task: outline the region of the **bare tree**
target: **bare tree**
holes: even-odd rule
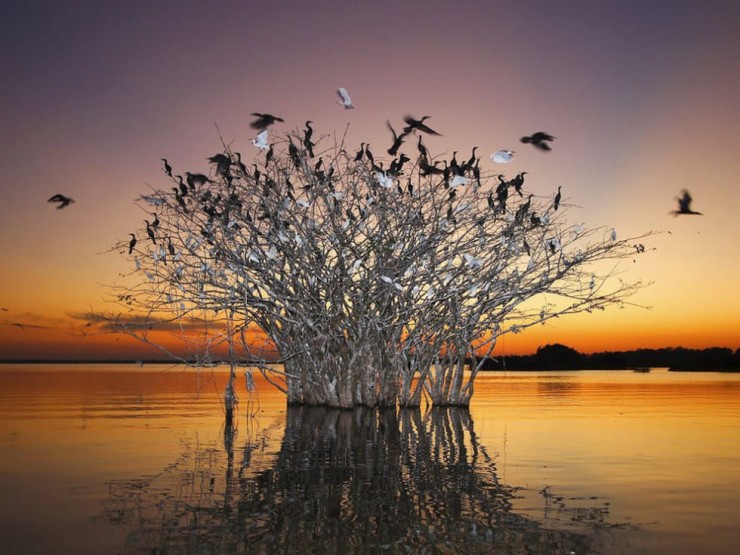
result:
[[[233,381],[237,364],[256,364],[272,383],[286,393],[288,403],[346,408],[357,406],[419,406],[425,393],[434,405],[468,406],[476,374],[502,334],[515,333],[548,319],[623,303],[641,284],[623,282],[615,276],[618,261],[644,251],[640,238],[619,239],[605,229],[589,229],[566,220],[569,207],[550,196],[537,197],[512,180],[485,172],[474,154],[468,162],[432,159],[423,154],[414,162],[403,153],[389,161],[372,158],[365,149],[348,153],[342,139],[315,154],[316,146],[304,132],[293,132],[273,144],[248,167],[229,147],[209,159],[214,164],[208,174],[172,174],[172,185],[141,196],[140,207],[154,217],[119,247],[133,265],[134,285],[117,292],[132,313],[145,314],[142,325],[126,329],[146,340],[146,331],[160,321],[185,322],[193,318],[208,326],[196,350],[200,361],[225,350],[233,372],[225,403],[234,405]],[[269,358],[255,328],[267,337],[277,356]]]

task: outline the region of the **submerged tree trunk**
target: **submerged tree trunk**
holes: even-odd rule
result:
[[[234,362],[230,362],[230,372],[228,381],[224,393],[225,421],[225,427],[230,428],[233,424],[235,410],[238,403],[238,399],[235,388],[236,375]]]

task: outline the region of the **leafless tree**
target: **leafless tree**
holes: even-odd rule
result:
[[[357,406],[419,406],[425,394],[433,405],[467,406],[472,396],[475,377],[499,337],[557,317],[623,303],[641,284],[623,282],[617,275],[619,261],[644,251],[640,238],[618,239],[604,228],[588,229],[565,219],[572,208],[548,196],[536,196],[483,169],[475,155],[466,163],[400,154],[392,160],[371,159],[365,151],[347,152],[343,139],[314,152],[327,138],[313,143],[300,131],[280,139],[248,166],[227,146],[215,157],[209,174],[173,175],[171,185],[141,196],[141,208],[156,217],[136,232],[137,242],[122,241],[118,247],[131,262],[133,283],[117,292],[132,313],[146,314],[141,326],[127,326],[128,331],[146,339],[146,331],[160,321],[205,323],[196,351],[205,360],[224,348],[233,369],[225,404],[236,403],[233,385],[238,364],[256,365],[274,385],[286,393],[288,403],[346,408]],[[270,359],[257,328],[278,355]]]

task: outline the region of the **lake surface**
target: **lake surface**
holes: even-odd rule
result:
[[[257,395],[249,397],[241,376],[239,413],[235,427],[225,430],[220,399],[226,369],[198,370],[166,365],[5,365],[0,366],[0,554],[202,553],[605,553],[735,554],[740,548],[740,378],[739,374],[608,371],[488,373],[478,378],[471,410],[351,411],[287,408],[282,395],[257,378]]]

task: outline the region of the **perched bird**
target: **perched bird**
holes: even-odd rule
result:
[[[423,143],[422,140],[422,136],[418,134],[418,143],[417,147],[420,153],[420,155],[424,157],[424,158],[428,158],[429,154],[427,149]]]
[[[508,163],[512,161],[514,152],[509,150],[498,150],[491,155],[491,160],[496,163]]]
[[[549,142],[553,141],[556,138],[547,133],[543,132],[537,132],[529,136],[525,136],[520,139],[522,143],[531,144],[541,150],[548,151],[552,150]]]
[[[354,159],[356,161],[361,161],[364,156],[365,152],[364,147],[365,149],[365,143],[361,143],[360,149],[356,152]]]
[[[311,125],[313,122],[309,120],[305,122],[306,129],[304,135],[304,144],[310,142],[314,131]]]
[[[557,211],[559,207],[561,200],[561,186],[558,186],[558,190],[556,195],[554,199],[553,207],[554,211]]]
[[[146,225],[146,231],[153,244],[156,244],[156,239],[153,228],[151,227],[149,222],[148,220],[144,220]]]
[[[337,89],[337,93],[341,100],[336,103],[342,105],[346,109],[353,109],[355,108],[349,95],[348,91],[344,87],[340,87]]]
[[[256,147],[261,150],[266,150],[269,146],[268,142],[269,140],[269,134],[267,129],[263,129],[252,141],[252,144]]]
[[[683,193],[682,197],[676,197],[679,205],[679,210],[670,211],[674,216],[683,215],[703,215],[702,213],[695,211],[691,210],[690,206],[692,201],[692,198],[688,190],[685,189],[681,191]]]
[[[414,119],[412,116],[408,115],[404,117],[404,122],[408,125],[402,130],[406,134],[412,133],[416,130],[422,131],[429,134],[441,136],[441,134],[433,130],[423,123],[425,120],[430,118],[430,116],[424,116],[419,120]]]
[[[188,188],[183,179],[181,175],[177,175],[180,191],[182,196],[187,196],[188,194]],[[192,187],[194,188],[194,184]]]
[[[509,186],[513,187],[520,197],[523,197],[522,188],[524,181],[524,176],[529,172],[521,172],[514,177],[508,184]]]
[[[616,241],[617,239],[617,233],[615,228],[612,228],[610,232],[610,237],[612,241]]]
[[[76,202],[72,198],[65,196],[61,194],[56,194],[49,198],[47,202],[58,202],[59,204],[56,209],[61,209],[66,207],[71,203]]]
[[[167,175],[171,177],[172,177],[172,168],[169,164],[167,160],[163,158],[161,159],[164,163],[164,170]]]
[[[264,130],[276,122],[285,122],[282,118],[269,114],[259,113],[251,113],[250,115],[258,117],[257,119],[251,122],[250,126],[255,129]]]
[[[136,234],[130,233],[131,237],[132,237],[129,243],[129,247],[128,254],[132,254],[134,248],[137,242],[137,239],[135,235]]]
[[[365,144],[365,155],[368,159],[373,166],[374,164],[374,157],[372,153],[369,148],[369,143]]]
[[[514,218],[516,222],[521,223],[526,215],[531,205],[531,198],[535,195],[530,194],[527,199],[526,203],[520,205],[515,214]]]
[[[215,155],[207,158],[207,161],[217,166],[217,171],[220,175],[224,176],[229,173],[229,169],[231,165],[231,159],[227,156],[223,154],[219,153]]]
[[[301,169],[301,159],[299,150],[289,137],[289,142],[288,149],[289,155],[294,165],[297,169]]]
[[[209,178],[203,174],[198,173],[194,174],[190,172],[186,172],[186,180],[190,188],[193,189],[197,186],[201,186],[211,181]]]
[[[420,156],[419,160],[420,174],[422,176],[435,175],[439,175],[444,174],[444,170],[435,166],[439,163],[437,161],[433,164],[429,164],[425,156]]]

